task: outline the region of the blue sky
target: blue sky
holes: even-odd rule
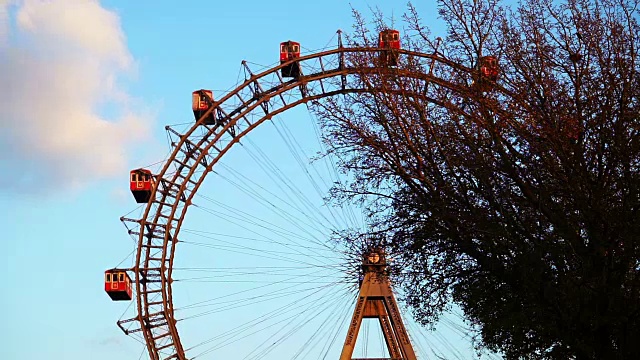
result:
[[[0,101],[0,173],[0,196],[2,240],[0,276],[5,280],[0,301],[4,321],[0,341],[0,357],[11,359],[138,359],[144,348],[136,339],[125,336],[114,324],[120,318],[136,314],[124,303],[112,303],[103,291],[102,272],[124,261],[122,266],[132,266],[130,255],[135,245],[118,219],[133,210],[133,218],[140,212],[128,190],[128,169],[163,162],[169,150],[164,125],[193,122],[190,106],[190,91],[201,88],[215,89],[215,97],[238,83],[242,60],[248,60],[256,70],[278,61],[278,43],[289,39],[301,42],[305,52],[336,44],[335,30],[351,31],[351,6],[369,15],[369,7],[378,7],[398,22],[406,6],[404,2],[326,0],[321,2],[285,1],[190,2],[113,0],[97,2],[88,0],[18,1],[0,1],[0,88],[4,99]],[[176,263],[188,271],[198,268],[259,267],[252,257],[234,255],[233,251],[184,247],[177,255]],[[221,205],[212,201],[199,212],[194,210],[189,224],[195,232],[212,230],[249,237],[258,230],[206,210],[220,211]],[[253,310],[243,309],[240,314],[203,316],[184,326],[183,340],[189,344],[208,339],[220,323],[232,323]],[[234,285],[187,280],[176,294],[177,307],[205,301],[223,291],[234,292]],[[207,196],[251,214],[265,214],[263,207],[220,183],[202,188]],[[287,147],[275,142],[267,129],[252,136],[254,156],[261,148],[285,170],[290,167],[279,159]],[[451,330],[455,324],[424,341],[446,350],[445,338],[459,349],[458,357],[471,358],[470,344]],[[298,139],[307,139],[314,134],[302,128],[315,119],[302,108],[281,116]],[[249,155],[239,152],[229,157],[220,173],[223,178],[237,170],[250,177],[256,174]],[[418,8],[437,36],[439,29],[434,5],[418,3]],[[315,270],[303,273],[301,268],[295,270],[302,280],[332,276]],[[222,354],[236,354],[237,343],[227,346]],[[270,306],[276,306],[285,300],[277,299]]]

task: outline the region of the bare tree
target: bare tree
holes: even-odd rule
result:
[[[323,124],[326,144],[352,181],[333,190],[333,201],[361,201],[367,210],[373,231],[395,252],[400,285],[418,320],[431,324],[452,301],[462,307],[469,321],[479,329],[481,346],[504,353],[507,358],[558,359],[640,359],[640,81],[638,0],[524,0],[515,8],[503,8],[497,1],[439,0],[439,16],[448,25],[445,39],[434,38],[411,5],[404,19],[403,49],[435,55],[426,59],[408,52],[399,55],[397,68],[386,65],[374,54],[349,57],[349,65],[371,69],[349,80],[370,91],[324,101],[315,109]],[[357,11],[351,45],[376,44],[378,31],[387,27],[381,14],[376,14],[373,28]],[[354,230],[345,236],[352,240],[367,236]]]

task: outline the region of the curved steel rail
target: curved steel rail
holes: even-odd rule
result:
[[[427,73],[379,66],[349,66],[344,59],[348,56],[374,56],[382,50],[375,48],[340,48],[308,55],[297,59],[302,69],[309,68],[317,70],[290,81],[284,81],[279,74],[280,69],[288,64],[281,64],[255,75],[248,70],[250,75],[244,82],[219,100],[183,135],[168,126],[167,130],[174,140],[174,150],[156,178],[156,184],[149,202],[141,219],[121,218],[124,222],[137,224],[130,233],[138,236],[135,272],[136,285],[137,317],[117,322],[126,334],[142,331],[151,359],[187,359],[177,330],[172,298],[172,268],[178,236],[186,211],[198,189],[217,161],[246,134],[265,121],[297,105],[340,94],[360,92],[390,92],[386,90],[350,87],[349,77],[372,73],[404,77],[444,87],[460,94],[467,92],[465,85],[455,84]],[[397,50],[399,55],[446,66],[454,70],[470,73],[470,69],[438,56],[405,50]],[[217,120],[214,126],[205,125],[203,120],[213,114]],[[140,328],[125,329],[124,324],[138,320]],[[442,106],[448,106],[422,94],[414,94]],[[284,95],[292,97],[293,101],[287,102]],[[204,129],[206,133],[196,136],[197,132]]]

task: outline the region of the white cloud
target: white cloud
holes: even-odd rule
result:
[[[0,191],[22,191],[81,186],[90,181],[126,173],[127,154],[136,143],[146,138],[151,124],[149,118],[118,83],[118,79],[135,74],[135,62],[127,47],[125,37],[116,14],[101,7],[97,0],[34,0],[16,1],[12,7],[4,0],[0,0],[0,42],[5,42],[0,47],[0,172]],[[3,40],[1,36],[3,15],[9,31]]]

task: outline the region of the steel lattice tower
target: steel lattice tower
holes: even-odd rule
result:
[[[416,360],[416,356],[412,346],[407,332],[402,321],[399,309],[391,288],[391,284],[389,280],[385,252],[380,249],[373,249],[363,256],[362,268],[364,276],[360,285],[359,294],[342,352],[339,360],[351,360],[358,335],[363,319],[368,318],[378,319],[383,333],[387,348],[391,358],[386,360]]]

